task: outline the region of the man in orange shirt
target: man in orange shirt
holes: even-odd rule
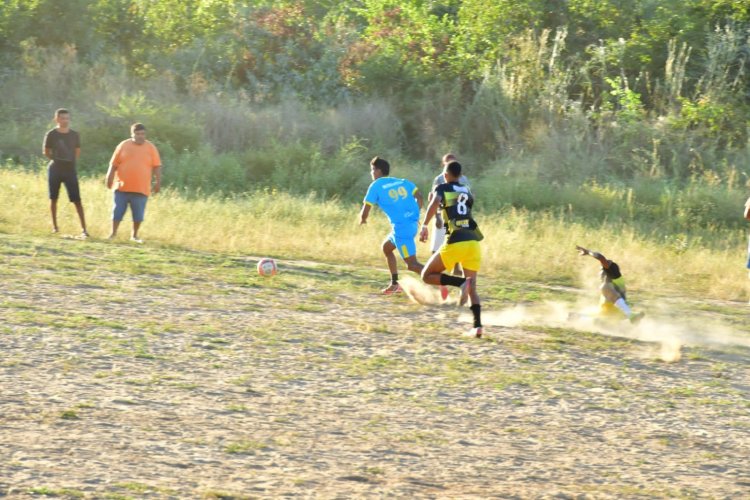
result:
[[[140,123],[136,123],[131,126],[131,139],[124,140],[115,148],[107,173],[106,184],[109,190],[114,188],[114,200],[112,230],[109,239],[114,238],[129,204],[133,218],[133,228],[131,240],[138,243],[144,243],[138,236],[138,232],[145,215],[146,203],[150,194],[159,192],[161,179],[161,161],[157,148],[150,142],[146,140],[146,127]],[[152,176],[156,178],[152,191]]]

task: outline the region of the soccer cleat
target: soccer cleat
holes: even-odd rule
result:
[[[464,337],[481,338],[482,338],[483,332],[483,327],[474,327],[468,331],[463,334]]]
[[[444,285],[440,285],[440,295],[442,300],[445,301],[447,300],[449,295],[449,291],[448,287]]]
[[[403,290],[399,284],[393,284],[382,290],[382,294],[387,295],[399,294],[403,292]]]
[[[471,292],[471,288],[473,285],[473,278],[466,278],[465,282],[460,286],[461,294],[459,304],[460,306],[464,306],[467,302],[470,296]]]
[[[136,237],[132,237],[131,236],[130,241],[137,244],[142,244],[145,242],[141,239]]]
[[[639,313],[630,314],[632,315],[628,318],[631,324],[638,324],[645,315],[645,313],[643,312],[637,312]]]

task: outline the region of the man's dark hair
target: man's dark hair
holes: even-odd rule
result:
[[[135,123],[131,125],[131,134],[137,131],[146,130],[146,126],[141,123]]]
[[[390,164],[385,160],[377,156],[371,160],[370,165],[376,168],[381,171],[384,176],[388,176],[390,172]]]
[[[70,114],[70,112],[68,109],[64,108],[58,108],[55,112],[55,118],[56,118],[63,114]]]
[[[460,163],[456,161],[451,161],[446,167],[446,171],[456,178],[460,178],[462,171],[462,167]]]

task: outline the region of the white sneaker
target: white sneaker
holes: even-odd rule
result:
[[[471,329],[463,334],[464,337],[481,338],[482,338],[483,332],[483,327],[476,327]]]
[[[131,242],[139,244],[143,244],[144,242],[143,240],[135,237],[131,237],[130,240]]]

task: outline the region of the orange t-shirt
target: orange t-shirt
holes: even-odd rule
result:
[[[148,197],[151,193],[151,183],[153,170],[161,165],[160,157],[157,149],[151,142],[147,141],[139,145],[130,138],[121,142],[114,151],[111,162],[115,169],[115,178],[114,189],[124,192],[142,193]]]

